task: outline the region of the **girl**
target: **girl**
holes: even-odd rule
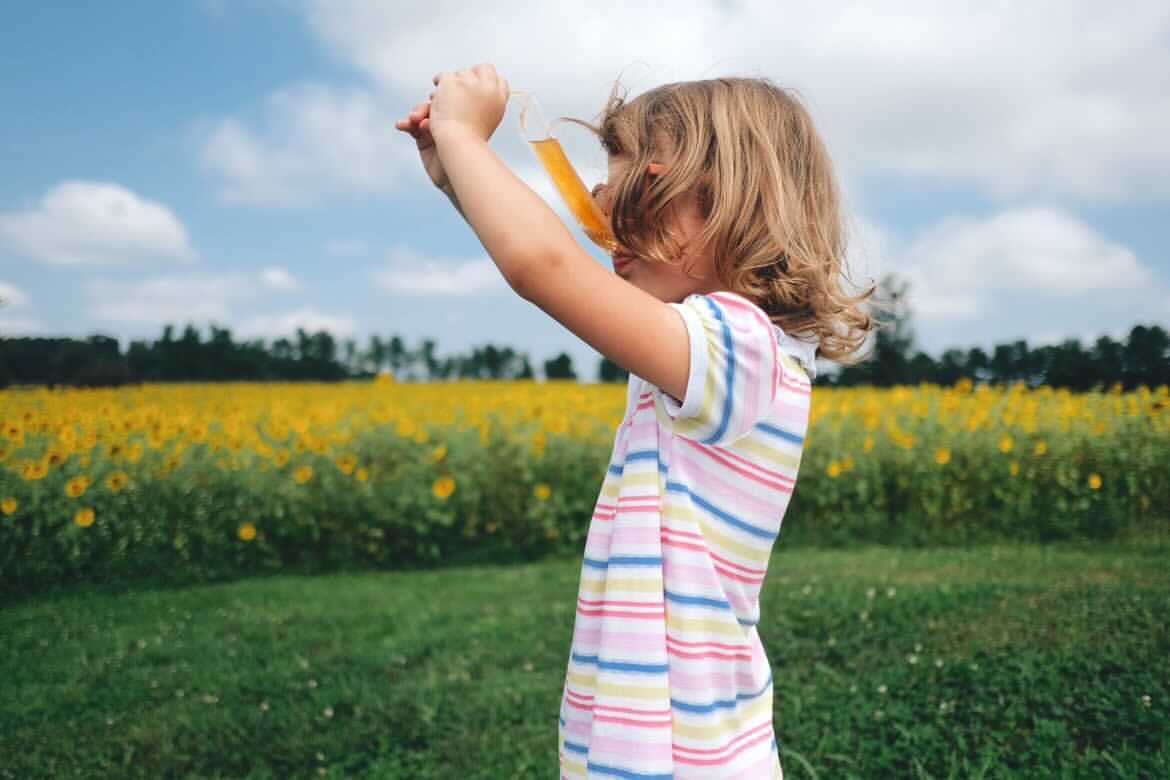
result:
[[[663,85],[627,102],[613,91],[597,127],[575,120],[596,132],[609,158],[608,182],[593,191],[618,243],[611,274],[580,247],[557,215],[495,156],[487,142],[503,117],[509,89],[490,64],[435,76],[435,91],[396,126],[414,137],[426,172],[470,224],[513,289],[629,372],[627,404],[586,540],[573,638],[560,707],[558,738],[561,778],[782,778],[773,723],[773,676],[757,630],[760,591],[775,538],[794,489],[807,428],[816,354],[846,364],[874,325],[858,304],[874,290],[849,298],[839,284],[845,249],[834,174],[822,143],[802,105],[765,79],[728,78]]]

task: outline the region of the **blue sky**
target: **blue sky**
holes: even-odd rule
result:
[[[173,3],[8,4],[0,15],[0,298],[0,333],[7,335],[111,335],[123,340],[158,336],[164,322],[227,325],[240,337],[269,339],[320,326],[365,345],[370,333],[436,339],[440,356],[492,342],[526,351],[536,364],[566,350],[585,381],[595,379],[598,354],[507,287],[472,233],[424,178],[411,142],[392,123],[429,92],[431,74],[492,61],[514,88],[536,91],[547,114],[593,118],[619,74],[632,95],[664,82],[721,75],[764,75],[801,93],[835,158],[853,238],[849,264],[858,285],[889,270],[911,281],[918,346],[931,353],[1026,338],[1033,344],[1125,334],[1135,324],[1170,323],[1170,133],[1170,98],[1162,83],[1170,67],[1170,13],[1163,3],[1038,3],[1014,10],[969,3],[907,5],[896,13],[854,4],[795,5],[691,0],[668,3],[430,3],[420,6],[355,0],[193,0]],[[563,207],[519,137],[512,108],[492,142],[500,156],[567,220]],[[605,158],[584,132],[569,128],[561,139],[587,181],[603,177]]]

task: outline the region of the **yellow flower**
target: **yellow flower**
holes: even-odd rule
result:
[[[436,480],[433,484],[432,491],[435,496],[440,499],[445,500],[455,491],[455,480],[447,475]]]
[[[49,467],[45,461],[38,461],[34,462],[27,462],[22,469],[22,478],[26,481],[36,481],[42,479],[47,476]]]
[[[937,449],[935,455],[936,464],[945,465],[950,462],[951,456],[949,448],[942,447]]]
[[[429,458],[428,462],[432,464],[439,462],[448,454],[448,448],[446,444],[441,444],[434,449]]]
[[[290,457],[288,451],[282,450],[277,452],[275,457],[274,462],[277,467],[284,467],[288,462]]]
[[[356,470],[355,478],[360,482],[366,482],[369,477],[369,470],[365,467],[361,467]]]
[[[337,459],[336,463],[341,472],[347,475],[351,474],[355,469],[357,461],[356,457],[350,454],[346,454]]]
[[[841,466],[834,459],[827,468],[827,473],[831,478],[835,478],[839,476],[841,472]]]
[[[1046,442],[1042,440],[1036,442],[1034,450],[1035,455],[1040,456],[1046,453],[1048,448]]]
[[[1012,461],[1010,465],[1010,474],[1014,477],[1018,475],[1020,467],[1018,461]]]
[[[305,465],[297,468],[294,474],[295,481],[299,484],[303,484],[312,479],[313,475],[313,470],[311,466]]]
[[[1102,478],[1100,474],[1094,472],[1090,474],[1088,481],[1089,487],[1093,490],[1098,490],[1102,485]]]
[[[866,436],[863,445],[863,449],[865,453],[870,452],[873,448],[875,443],[872,436]]]
[[[244,522],[239,526],[238,533],[239,538],[244,541],[252,541],[256,536],[256,528],[251,522]]]
[[[72,498],[77,498],[83,495],[87,490],[89,483],[88,477],[83,476],[78,476],[68,481],[65,489],[66,495]]]
[[[1006,453],[1012,451],[1014,444],[1013,438],[1009,435],[1004,435],[999,442],[999,448],[1001,452]]]
[[[79,526],[83,528],[89,527],[94,523],[95,517],[95,513],[93,509],[88,507],[86,508],[80,509],[75,513],[74,522]]]
[[[548,484],[542,483],[535,486],[534,492],[535,496],[542,500],[547,500],[551,494],[551,488]]]
[[[19,505],[17,499],[10,497],[6,497],[0,504],[0,510],[6,515],[11,515],[15,513]]]
[[[123,472],[119,471],[112,474],[108,477],[105,483],[107,488],[113,493],[118,494],[128,483],[128,476]]]

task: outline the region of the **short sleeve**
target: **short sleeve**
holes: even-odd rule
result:
[[[771,414],[785,364],[779,350],[774,326],[761,309],[743,296],[728,292],[689,295],[682,303],[668,303],[683,316],[690,342],[690,367],[685,397],[681,402],[659,389],[654,389],[667,413],[673,419],[675,433],[705,444],[723,446],[740,439]]]

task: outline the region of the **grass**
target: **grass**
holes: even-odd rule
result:
[[[556,719],[569,650],[580,558],[501,567],[469,566],[430,571],[270,577],[188,588],[100,590],[48,595],[5,606],[0,613],[0,752],[0,777],[199,777],[546,778],[556,776]],[[1170,546],[1064,544],[915,550],[876,547],[837,551],[777,548],[763,596],[761,630],[775,676],[775,724],[786,778],[1167,777],[1170,768]]]

